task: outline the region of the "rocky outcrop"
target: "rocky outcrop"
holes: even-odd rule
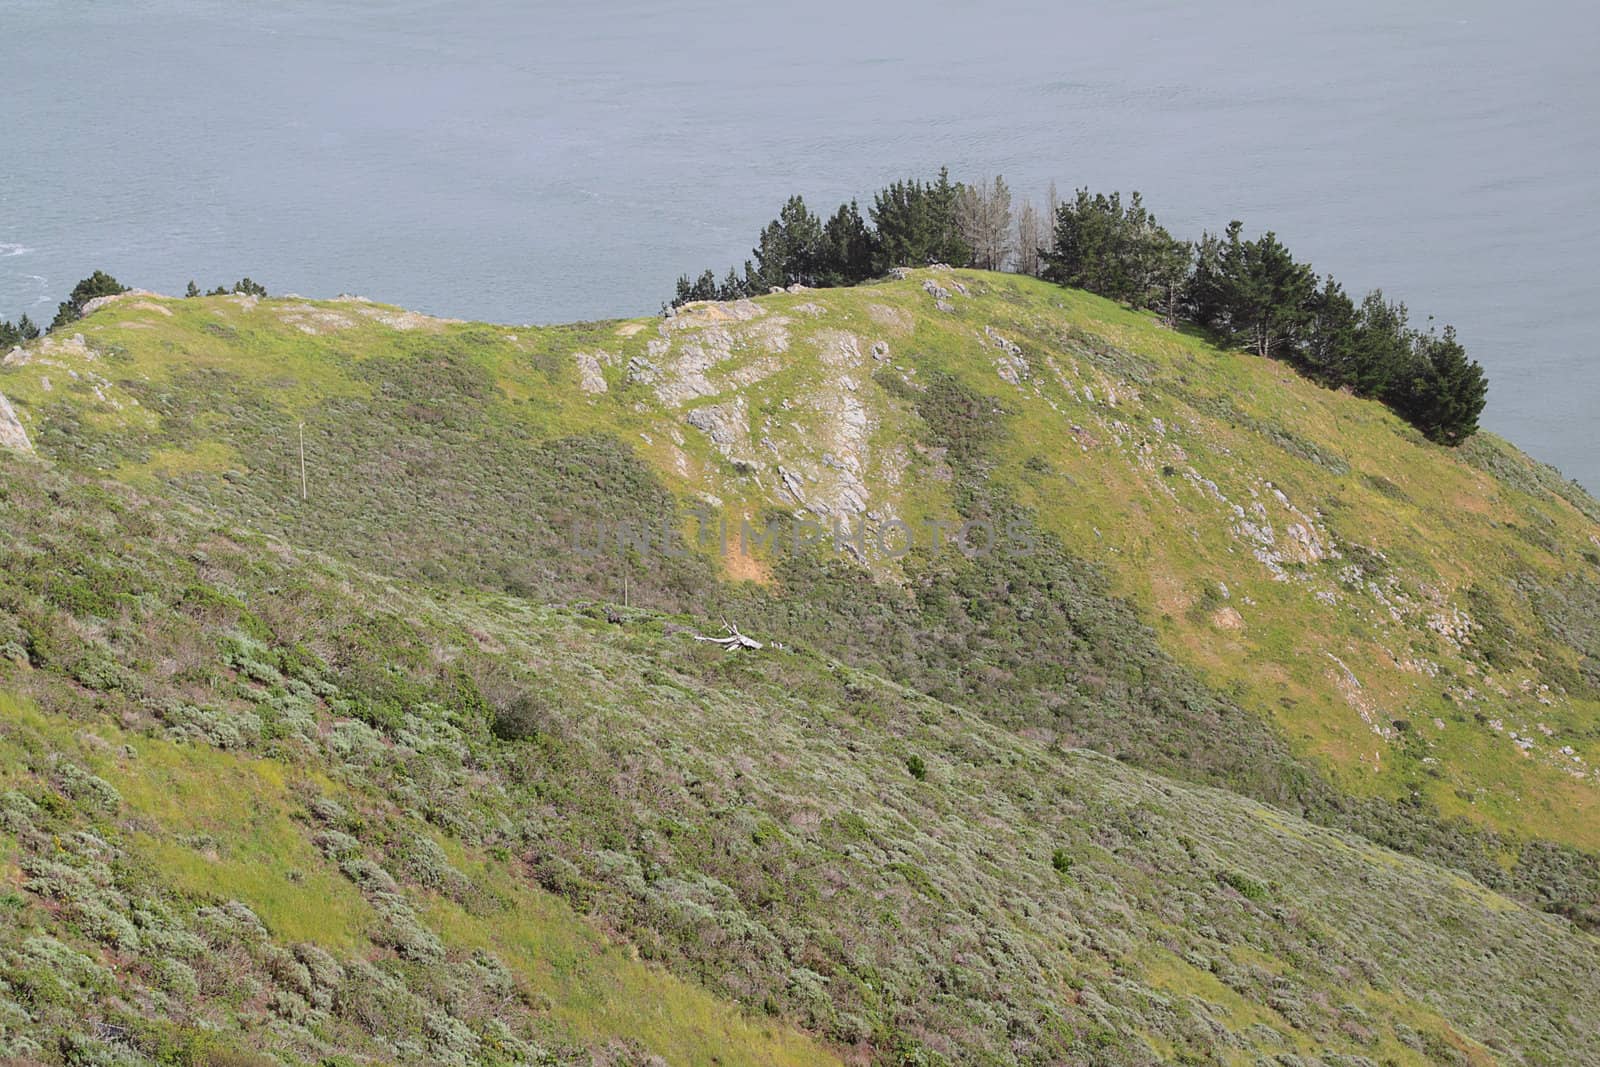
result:
[[[0,447],[31,455],[33,454],[33,448],[23,425],[6,397],[0,393]]]
[[[608,386],[602,368],[602,363],[609,365],[616,360],[606,352],[595,353],[579,352],[573,356],[579,373],[579,383],[584,392],[591,394],[600,394],[608,392]]]

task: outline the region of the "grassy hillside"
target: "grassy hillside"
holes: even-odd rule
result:
[[[1380,406],[1318,388],[1277,365],[1214,349],[1101,300],[1015,276],[919,271],[905,281],[694,307],[674,319],[534,329],[448,323],[360,302],[121,299],[82,322],[82,339],[51,340],[7,361],[0,383],[40,452],[73,465],[173,488],[250,524],[394,573],[549,595],[622,594],[622,563],[575,559],[567,544],[574,521],[633,514],[644,526],[673,511],[690,537],[699,530],[681,506],[708,503],[734,532],[773,513],[960,521],[963,485],[922,397],[928,381],[947,379],[995,410],[995,427],[966,466],[1078,559],[1094,565],[1172,655],[1218,694],[1275,723],[1289,743],[1359,795],[1424,798],[1441,814],[1594,849],[1600,666],[1600,504],[1487,434],[1456,453],[1429,445]],[[705,602],[706,570],[769,581],[771,565],[730,551],[727,559],[631,565],[632,591],[666,607]],[[1080,735],[1081,725],[1035,705],[1031,723]],[[298,424],[303,421],[311,499],[300,501]]]
[[[4,715],[0,722],[0,842],[8,917],[0,937],[0,1033],[8,1054],[81,1062],[240,1062],[246,1050],[308,1060],[335,1055],[415,1062],[794,1062],[871,1058],[884,1062],[1241,1062],[1290,1053],[1310,1062],[1575,1062],[1600,1055],[1592,989],[1600,974],[1600,941],[1446,872],[1227,793],[1159,780],[1096,755],[1024,737],[813,652],[734,657],[689,639],[677,618],[630,611],[620,624],[499,594],[446,595],[373,577],[136,496],[8,460],[4,467]],[[809,1029],[835,1051],[819,1051],[790,1027]]]
[[[1596,939],[1536,909],[1599,921],[1600,504],[1486,434],[1456,452],[1432,446],[1386,411],[1094,298],[1018,277],[934,269],[880,284],[689,307],[672,319],[536,328],[445,322],[362,301],[125,297],[4,360],[0,385],[39,459],[6,466],[6,584],[7,796],[14,906],[50,945],[7,949],[20,974],[59,942],[109,972],[47,997],[6,976],[20,1009],[93,1043],[85,1003],[158,1027],[144,1042],[198,1040],[208,1025],[289,1056],[473,1057],[659,1055],[675,1062],[811,1062],[805,1030],[844,1058],[915,1062],[1233,1062],[1334,1049],[1375,1062],[1568,1062],[1595,1056],[1583,990],[1594,978]],[[778,520],[917,531],[912,553],[740,550],[739,528]],[[148,894],[156,924],[238,949],[226,972],[165,990],[137,915]],[[927,523],[985,522],[1025,539],[1029,552],[935,549]],[[489,1032],[493,1008],[463,978],[477,951],[507,971],[510,1036]],[[778,649],[740,658],[686,638],[724,615]],[[326,989],[282,980],[306,943],[343,963]],[[630,551],[577,552],[572,544],[626,520]],[[264,933],[217,932],[230,900],[245,904]],[[81,871],[64,895],[30,868],[42,858]],[[636,535],[666,526],[691,549],[669,557]],[[118,942],[100,911],[133,922],[136,941]],[[401,1006],[363,1012],[370,985]],[[164,527],[171,500],[198,510]],[[242,831],[239,797],[263,812]]]

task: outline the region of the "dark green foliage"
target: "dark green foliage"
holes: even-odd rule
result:
[[[763,294],[774,288],[783,288],[796,284],[811,286],[817,284],[821,253],[823,228],[821,222],[806,206],[802,197],[795,195],[788,200],[775,220],[762,230],[757,247],[753,250],[754,262],[746,268],[745,287],[751,294]]]
[[[1241,872],[1233,871],[1223,871],[1218,873],[1218,880],[1230,887],[1248,899],[1257,902],[1265,901],[1269,895],[1269,887]]]
[[[1458,445],[1475,433],[1488,388],[1480,366],[1468,359],[1451,326],[1439,334],[1418,332],[1409,325],[1407,308],[1374,290],[1357,307],[1330,276],[1319,286],[1309,266],[1296,262],[1271,231],[1252,241],[1242,239],[1242,224],[1235,220],[1222,238],[1206,235],[1199,241],[1184,298],[1192,319],[1228,343],[1245,343],[1259,356],[1286,360],[1322,384],[1381,400],[1438,444]]]
[[[1504,617],[1491,594],[1482,585],[1474,584],[1465,591],[1466,607],[1474,623],[1470,647],[1491,667],[1502,669],[1514,666],[1518,662],[1517,649],[1518,639],[1516,631]]]
[[[668,306],[677,307],[690,302],[711,300],[724,301],[740,299],[751,295],[746,279],[741,277],[731,268],[720,285],[716,280],[714,272],[708,268],[698,278],[691,280],[687,274],[679,277],[674,298]]]
[[[116,279],[97,269],[92,275],[79,281],[67,299],[59,305],[57,313],[50,326],[51,331],[82,318],[83,307],[92,300],[100,297],[118,294],[127,291],[127,287],[120,284]]]
[[[41,335],[39,328],[25,312],[15,324],[7,320],[0,320],[0,349],[8,349],[13,346],[36,338]]]
[[[688,275],[681,275],[677,283],[676,294],[672,302],[674,307],[687,303],[697,301],[722,299],[713,270],[708,269],[692,282]]]
[[[774,220],[763,229],[741,276],[732,269],[720,284],[709,268],[697,277],[679,276],[671,306],[702,300],[728,300],[757,295],[798,284],[813,287],[854,286],[895,266],[918,266],[941,262],[965,266],[972,252],[962,239],[957,221],[957,203],[961,189],[943,169],[936,181],[907,180],[895,183],[877,193],[870,211],[870,226],[855,200],[842,204],[825,222],[807,208],[801,196],[791,196]]]
[[[1357,394],[1392,401],[1414,370],[1414,336],[1405,304],[1388,302],[1379,290],[1366,295],[1361,305],[1355,331],[1348,348],[1335,363],[1333,384],[1350,386]]]
[[[679,278],[672,306],[700,300],[731,300],[793,285],[820,286],[854,285],[872,276],[875,238],[863,220],[855,203],[843,204],[825,224],[807,208],[801,196],[790,197],[778,217],[764,229],[741,278],[732,268],[720,285],[709,268],[693,281],[686,275]]]
[[[1331,276],[1319,281],[1309,265],[1296,260],[1272,231],[1246,241],[1241,221],[1232,221],[1221,237],[1205,233],[1195,245],[1175,239],[1146,208],[1136,190],[1124,205],[1120,192],[1092,194],[1085,188],[1056,210],[1052,248],[1042,251],[1046,279],[1160,313],[1170,326],[1183,314],[1227,344],[1244,344],[1261,357],[1285,360],[1324,385],[1379,399],[1437,443],[1456,446],[1473,436],[1488,392],[1481,366],[1468,358],[1452,327],[1423,333],[1410,328],[1406,307],[1373,290],[1358,307]],[[951,182],[944,168],[935,182],[905,179],[877,192],[866,224],[855,201],[841,205],[825,224],[794,195],[763,231],[742,276],[732,269],[720,285],[709,268],[697,278],[679,276],[671,306],[702,300],[729,300],[793,286],[848,286],[895,267],[973,263],[975,253],[962,236],[959,204],[976,191]],[[983,255],[984,265],[997,266],[1010,231]]]
[[[927,774],[926,763],[920,755],[914,754],[906,760],[906,767],[912,777],[919,781],[925,781]]]
[[[1158,309],[1171,321],[1178,312],[1178,298],[1188,272],[1190,256],[1188,245],[1173,238],[1144,207],[1139,192],[1134,192],[1125,208],[1119,193],[1090,195],[1088,189],[1079,189],[1074,200],[1060,205],[1054,220],[1054,247],[1044,254],[1044,278],[1137,306]]]
[[[870,213],[877,235],[875,265],[881,272],[896,266],[922,266],[934,263],[965,265],[972,252],[960,236],[956,211],[959,187],[950,180],[947,168],[942,168],[937,179],[927,183],[914,179],[895,182],[875,195]]]
[[[268,293],[266,287],[246,276],[230,286],[220,285],[208,291],[204,295],[211,296],[236,295],[246,295],[260,297],[266,297]],[[185,297],[195,297],[202,294],[192,279],[186,290]]]
[[[1233,221],[1222,238],[1204,234],[1197,248],[1195,267],[1189,281],[1187,304],[1196,322],[1229,341],[1248,344],[1261,357],[1288,356],[1313,318],[1313,305],[1317,294],[1315,277],[1307,265],[1296,262],[1271,231],[1252,241],[1242,239],[1242,223]]]
[[[864,220],[855,201],[841,205],[824,226],[818,251],[815,284],[823,286],[847,286],[857,284],[873,276],[876,236]]]
[[[1416,337],[1410,373],[1392,387],[1386,401],[1434,442],[1450,445],[1458,444],[1476,432],[1479,417],[1486,403],[1487,381],[1479,363],[1469,360],[1452,327],[1446,326],[1439,336],[1430,332]]]
[[[1306,374],[1324,385],[1336,388],[1349,382],[1351,377],[1349,363],[1360,324],[1359,316],[1355,305],[1339,283],[1329,275],[1311,299],[1302,335],[1298,363]]]

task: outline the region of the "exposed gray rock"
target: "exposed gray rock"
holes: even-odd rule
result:
[[[630,359],[627,368],[627,377],[630,382],[636,382],[644,384],[651,384],[658,380],[660,373],[659,368],[652,362],[642,357],[635,356]]]
[[[733,402],[696,408],[686,413],[685,420],[688,424],[706,433],[712,441],[724,450],[741,440],[748,432],[745,416],[744,402],[742,398]]]
[[[592,394],[603,394],[609,390],[602,369],[602,362],[611,363],[613,358],[605,353],[594,354],[585,352],[579,352],[574,355],[580,377],[580,387],[586,392]]]
[[[0,393],[0,447],[32,455],[33,448],[25,430],[7,398]]]

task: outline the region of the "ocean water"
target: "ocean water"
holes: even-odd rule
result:
[[[276,292],[356,293],[438,314],[521,323],[652,313],[680,273],[742,260],[755,233],[793,190],[820,209],[946,162],[958,178],[1003,172],[1015,191],[1042,203],[1047,186],[1140,189],[1168,227],[1185,237],[1243,218],[1357,291],[1379,285],[1424,318],[1454,323],[1493,381],[1485,424],[1592,488],[1600,487],[1600,367],[1594,339],[1600,252],[1600,10],[1588,4],[1447,2],[1041,4],[1008,0],[778,6],[699,2],[445,3],[416,0],[121,0],[0,0],[0,316],[47,319],[76,278],[103,267],[127,283],[177,293],[191,277],[207,287],[249,274]]]

